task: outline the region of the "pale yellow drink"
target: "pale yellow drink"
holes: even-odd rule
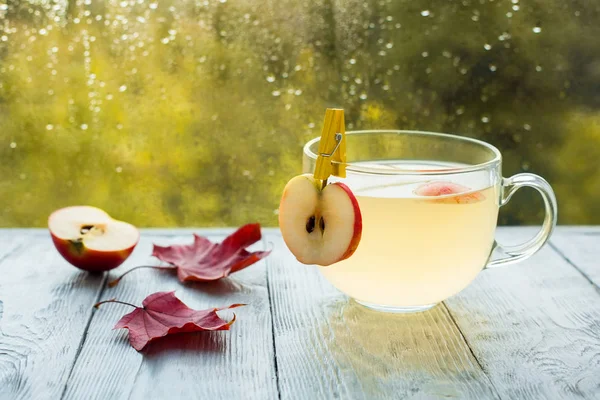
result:
[[[362,214],[363,224],[362,239],[356,252],[347,260],[320,269],[326,278],[337,288],[358,301],[371,305],[395,307],[418,307],[437,303],[457,293],[468,285],[486,264],[492,248],[499,205],[496,186],[477,190],[479,201],[460,204],[450,195],[435,197],[422,197],[414,194],[415,188],[424,183],[404,183],[362,188],[355,190]],[[352,186],[352,176],[347,182]]]

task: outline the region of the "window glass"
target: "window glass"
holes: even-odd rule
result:
[[[345,108],[347,129],[390,128],[440,131],[484,139],[502,149],[505,175],[529,170],[548,178],[557,193],[561,224],[600,223],[600,2],[583,0],[461,0],[362,0],[270,0],[5,0],[0,3],[0,226],[44,226],[48,215],[56,208],[76,204],[92,204],[139,226],[232,226],[255,221],[275,226],[280,193],[288,178],[301,172],[302,144],[320,133],[325,107]],[[544,211],[532,191],[523,190],[501,213],[501,224],[538,224]]]

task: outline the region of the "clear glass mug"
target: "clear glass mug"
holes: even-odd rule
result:
[[[322,274],[338,289],[367,307],[387,312],[411,312],[427,310],[468,286],[481,270],[519,262],[531,256],[544,246],[556,225],[557,207],[553,190],[543,178],[527,172],[503,179],[501,171],[502,158],[498,149],[483,141],[446,134],[415,131],[377,130],[348,132],[346,136],[347,155],[346,178],[331,177],[329,182],[344,181],[358,198],[363,223],[362,238],[356,251],[350,258],[327,267],[319,267]],[[545,216],[542,228],[537,235],[525,243],[515,246],[500,246],[494,239],[499,208],[508,202],[515,191],[524,186],[535,188],[545,201]],[[304,145],[303,169],[306,174],[314,171],[319,143],[317,138]],[[492,252],[503,254],[494,260]]]

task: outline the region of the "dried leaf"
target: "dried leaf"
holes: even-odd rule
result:
[[[111,302],[125,304],[136,308],[133,312],[125,315],[119,320],[114,329],[124,328],[129,330],[129,339],[131,346],[140,351],[151,341],[171,334],[204,331],[228,330],[235,320],[235,313],[232,320],[228,322],[220,318],[216,312],[222,310],[241,306],[245,304],[234,304],[224,308],[216,308],[205,310],[195,310],[188,307],[176,297],[173,292],[157,292],[146,297],[142,303],[143,307],[139,307],[112,299],[101,302],[95,305],[96,309],[100,304]]]
[[[178,278],[183,282],[190,281],[214,281],[225,277],[232,273],[239,271],[253,264],[269,255],[270,251],[249,252],[245,249],[261,239],[260,224],[249,224],[240,228],[220,243],[214,243],[204,237],[194,234],[194,242],[188,245],[154,246],[152,255],[163,261],[172,265],[177,271]],[[134,268],[108,284],[112,287],[117,284],[123,276],[135,269]],[[165,267],[144,266],[138,268],[152,268],[165,269]]]

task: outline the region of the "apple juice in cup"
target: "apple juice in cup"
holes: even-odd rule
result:
[[[331,176],[322,182],[312,176],[324,154],[319,148],[319,137],[304,146],[304,175],[291,179],[285,188],[279,210],[280,229],[287,246],[301,263],[319,265],[320,273],[338,289],[362,304],[380,311],[399,312],[424,311],[464,289],[482,269],[515,263],[531,256],[545,244],[556,223],[556,201],[551,188],[545,180],[533,174],[519,174],[509,178],[501,178],[501,154],[495,147],[477,140],[444,134],[413,131],[362,131],[346,133],[343,161],[346,176]],[[546,209],[546,215],[542,229],[534,238],[519,246],[501,247],[494,239],[499,207],[507,202],[515,191],[522,186],[534,187],[542,196]],[[489,260],[493,249],[504,255],[497,260]]]
[[[497,187],[469,189],[446,180],[435,181],[431,183],[396,177],[388,177],[389,183],[372,186],[368,176],[349,172],[345,181],[353,190],[361,211],[363,223],[362,237],[355,253],[350,258],[320,269],[324,276],[337,288],[365,305],[384,305],[390,307],[400,306],[405,307],[431,305],[443,300],[463,289],[481,271],[491,252],[499,207]],[[441,165],[429,164],[404,164],[396,162],[393,167],[416,170],[439,169]]]

